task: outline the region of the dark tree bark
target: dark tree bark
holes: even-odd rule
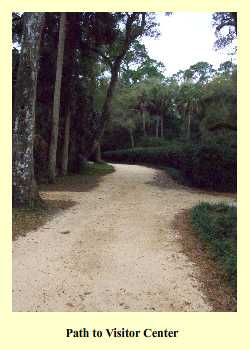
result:
[[[96,147],[95,154],[94,158],[95,162],[100,162],[102,161],[101,152],[101,146],[99,142],[98,145]]]
[[[33,151],[34,137],[35,115],[36,91],[38,66],[40,41],[44,18],[44,13],[24,13],[23,20],[23,35],[22,39],[20,59],[17,76],[14,111],[15,120],[13,135],[13,206],[23,206],[21,205],[33,206],[39,197],[34,176],[34,166]]]
[[[68,108],[65,119],[64,135],[63,144],[62,158],[61,171],[62,175],[66,175],[68,171],[68,167],[69,151],[70,130],[71,115],[70,106],[68,106]]]
[[[98,135],[97,134],[99,140],[103,134],[105,125],[109,120],[111,113],[111,104],[114,93],[114,91],[118,81],[118,75],[120,68],[121,62],[126,52],[125,50],[124,55],[120,56],[116,59],[114,64],[111,69],[111,79],[109,84],[105,101],[103,106],[101,119],[102,121],[100,129]]]
[[[190,140],[191,132],[191,113],[188,113],[187,118],[187,130],[186,139],[189,140]]]
[[[144,101],[140,102],[139,107],[140,114],[141,116],[142,124],[143,136],[145,137],[147,136],[146,125],[145,109],[145,107],[143,102]]]
[[[52,184],[55,180],[56,174],[56,157],[57,153],[58,133],[59,122],[60,104],[61,85],[63,64],[65,35],[65,28],[66,14],[62,12],[60,20],[59,36],[58,47],[57,60],[56,77],[54,91],[53,111],[52,120],[52,125],[50,145],[49,154],[49,161],[48,172],[49,180]]]
[[[143,135],[146,137],[147,136],[146,127],[145,112],[143,108],[141,113],[142,115],[143,129]]]
[[[130,127],[129,130],[130,137],[131,145],[132,150],[135,146],[134,138],[133,131]]]
[[[158,138],[159,136],[159,119],[157,116],[156,121],[156,132],[155,137]]]
[[[164,138],[164,120],[163,116],[161,116],[160,121],[160,126],[161,134],[161,138]]]
[[[71,116],[74,112],[75,106],[75,80],[73,76],[75,69],[75,64],[76,48],[79,43],[80,36],[79,17],[79,13],[67,13],[66,17],[67,21],[66,26],[67,26],[65,43],[64,66],[63,75],[63,79],[62,83],[64,88],[62,93],[63,101],[66,107],[65,109],[64,132],[62,148],[61,171],[62,175],[66,175],[68,172],[69,152],[70,134]]]

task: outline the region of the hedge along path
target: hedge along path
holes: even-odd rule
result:
[[[67,196],[78,204],[55,217],[44,226],[13,242],[13,311],[189,311],[213,311],[200,287],[198,267],[193,264],[183,252],[180,233],[174,229],[172,223],[176,214],[195,205],[200,201],[214,203],[222,201],[231,202],[231,197],[198,192],[178,185],[162,171],[143,166],[119,164],[115,166],[116,172],[105,176],[100,184],[89,192],[67,192]]]

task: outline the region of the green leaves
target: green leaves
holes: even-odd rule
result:
[[[206,62],[201,61],[193,65],[191,65],[189,69],[184,72],[184,79],[188,80],[191,79],[195,82],[200,83],[198,84],[203,84],[207,82],[208,82],[208,80],[212,78],[215,72],[212,65]]]
[[[124,58],[123,63],[121,67],[121,83],[127,86],[140,83],[145,80],[153,78],[157,78],[163,80],[165,75],[163,75],[165,68],[162,63],[150,58],[146,49],[145,45],[140,43],[139,40],[135,40],[130,47]]]
[[[236,254],[237,218],[236,208],[228,206],[222,203],[214,205],[207,203],[201,203],[193,208],[191,211],[191,220],[194,229],[207,244],[210,250],[219,264],[221,269],[225,272],[230,285],[236,288],[236,277],[237,263]]]

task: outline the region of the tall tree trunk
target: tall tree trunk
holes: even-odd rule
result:
[[[68,171],[68,167],[69,149],[70,131],[70,126],[71,116],[70,105],[67,111],[65,122],[64,134],[64,138],[62,156],[62,162],[61,169],[62,175],[66,175]]]
[[[129,129],[130,138],[131,144],[131,148],[133,149],[135,145],[133,131],[130,127]]]
[[[101,154],[101,146],[99,141],[97,145],[98,146],[96,146],[94,158],[96,162],[100,162],[102,161]]]
[[[66,14],[62,12],[60,19],[60,25],[59,34],[58,47],[57,60],[56,77],[54,91],[53,111],[52,120],[52,125],[50,145],[49,154],[49,163],[48,172],[49,180],[52,184],[55,180],[56,174],[56,157],[57,153],[58,131],[59,122],[60,104],[61,83],[62,75],[63,62],[64,52],[65,30],[65,26]]]
[[[84,122],[84,127],[88,130],[88,135],[86,135],[86,132],[83,132],[81,147],[81,156],[87,160],[92,156],[96,162],[101,162],[101,150],[100,146],[101,142],[101,136],[98,140],[96,137],[96,128],[99,124],[100,118],[100,113],[96,113],[96,102],[97,78],[98,57],[94,50],[91,53],[88,58],[89,59],[88,72],[89,78],[87,98],[89,102],[86,110],[86,114]],[[88,136],[85,139],[84,136]],[[92,132],[89,131],[92,130]]]
[[[109,120],[111,113],[111,105],[113,96],[118,80],[118,75],[122,59],[122,57],[119,57],[115,62],[112,67],[111,70],[111,77],[110,82],[107,89],[107,94],[102,108],[100,124],[97,131],[95,136],[96,140],[93,144],[92,148],[89,152],[85,154],[86,159],[88,159],[90,155],[94,153],[102,137],[107,123]]]
[[[71,117],[74,112],[75,106],[75,80],[73,76],[75,69],[76,47],[79,46],[80,30],[79,23],[80,25],[79,13],[66,13],[66,32],[64,54],[64,64],[62,85],[61,94],[64,103],[66,107],[64,110],[65,114],[63,119],[64,125],[64,134],[62,142],[62,150],[61,167],[61,171],[62,175],[66,175],[68,173],[69,153],[70,131]]]
[[[143,134],[145,138],[147,136],[146,127],[146,123],[145,112],[146,111],[142,110],[142,115],[143,129]]]
[[[187,118],[187,130],[186,139],[189,140],[190,140],[191,130],[191,115],[192,114],[188,113]]]
[[[159,119],[157,116],[156,121],[156,134],[155,135],[157,139],[159,136]]]
[[[161,115],[160,122],[160,126],[161,134],[161,138],[164,138],[164,121],[162,116]]]
[[[15,122],[13,133],[13,206],[19,206],[23,205],[32,206],[39,198],[39,196],[34,176],[34,168],[33,149],[34,139],[35,117],[36,91],[38,67],[40,42],[41,35],[44,19],[44,13],[24,13],[23,20],[24,27],[21,48],[20,60],[17,75],[16,89],[14,110]]]
[[[111,111],[111,104],[115,88],[117,84],[118,80],[118,75],[122,59],[121,58],[116,60],[111,70],[111,79],[108,87],[107,92],[106,98],[103,106],[102,115],[103,125],[104,127],[110,117]],[[102,128],[101,137],[104,130]]]

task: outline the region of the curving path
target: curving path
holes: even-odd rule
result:
[[[196,192],[173,182],[163,171],[136,165],[115,165],[116,172],[105,176],[100,184],[89,192],[74,192],[66,194],[78,204],[55,217],[44,226],[13,242],[13,311],[212,311],[212,307],[208,303],[200,288],[198,268],[183,254],[180,235],[172,226],[175,215],[184,209],[191,207],[201,201],[217,202],[222,200],[229,201],[228,197]]]

